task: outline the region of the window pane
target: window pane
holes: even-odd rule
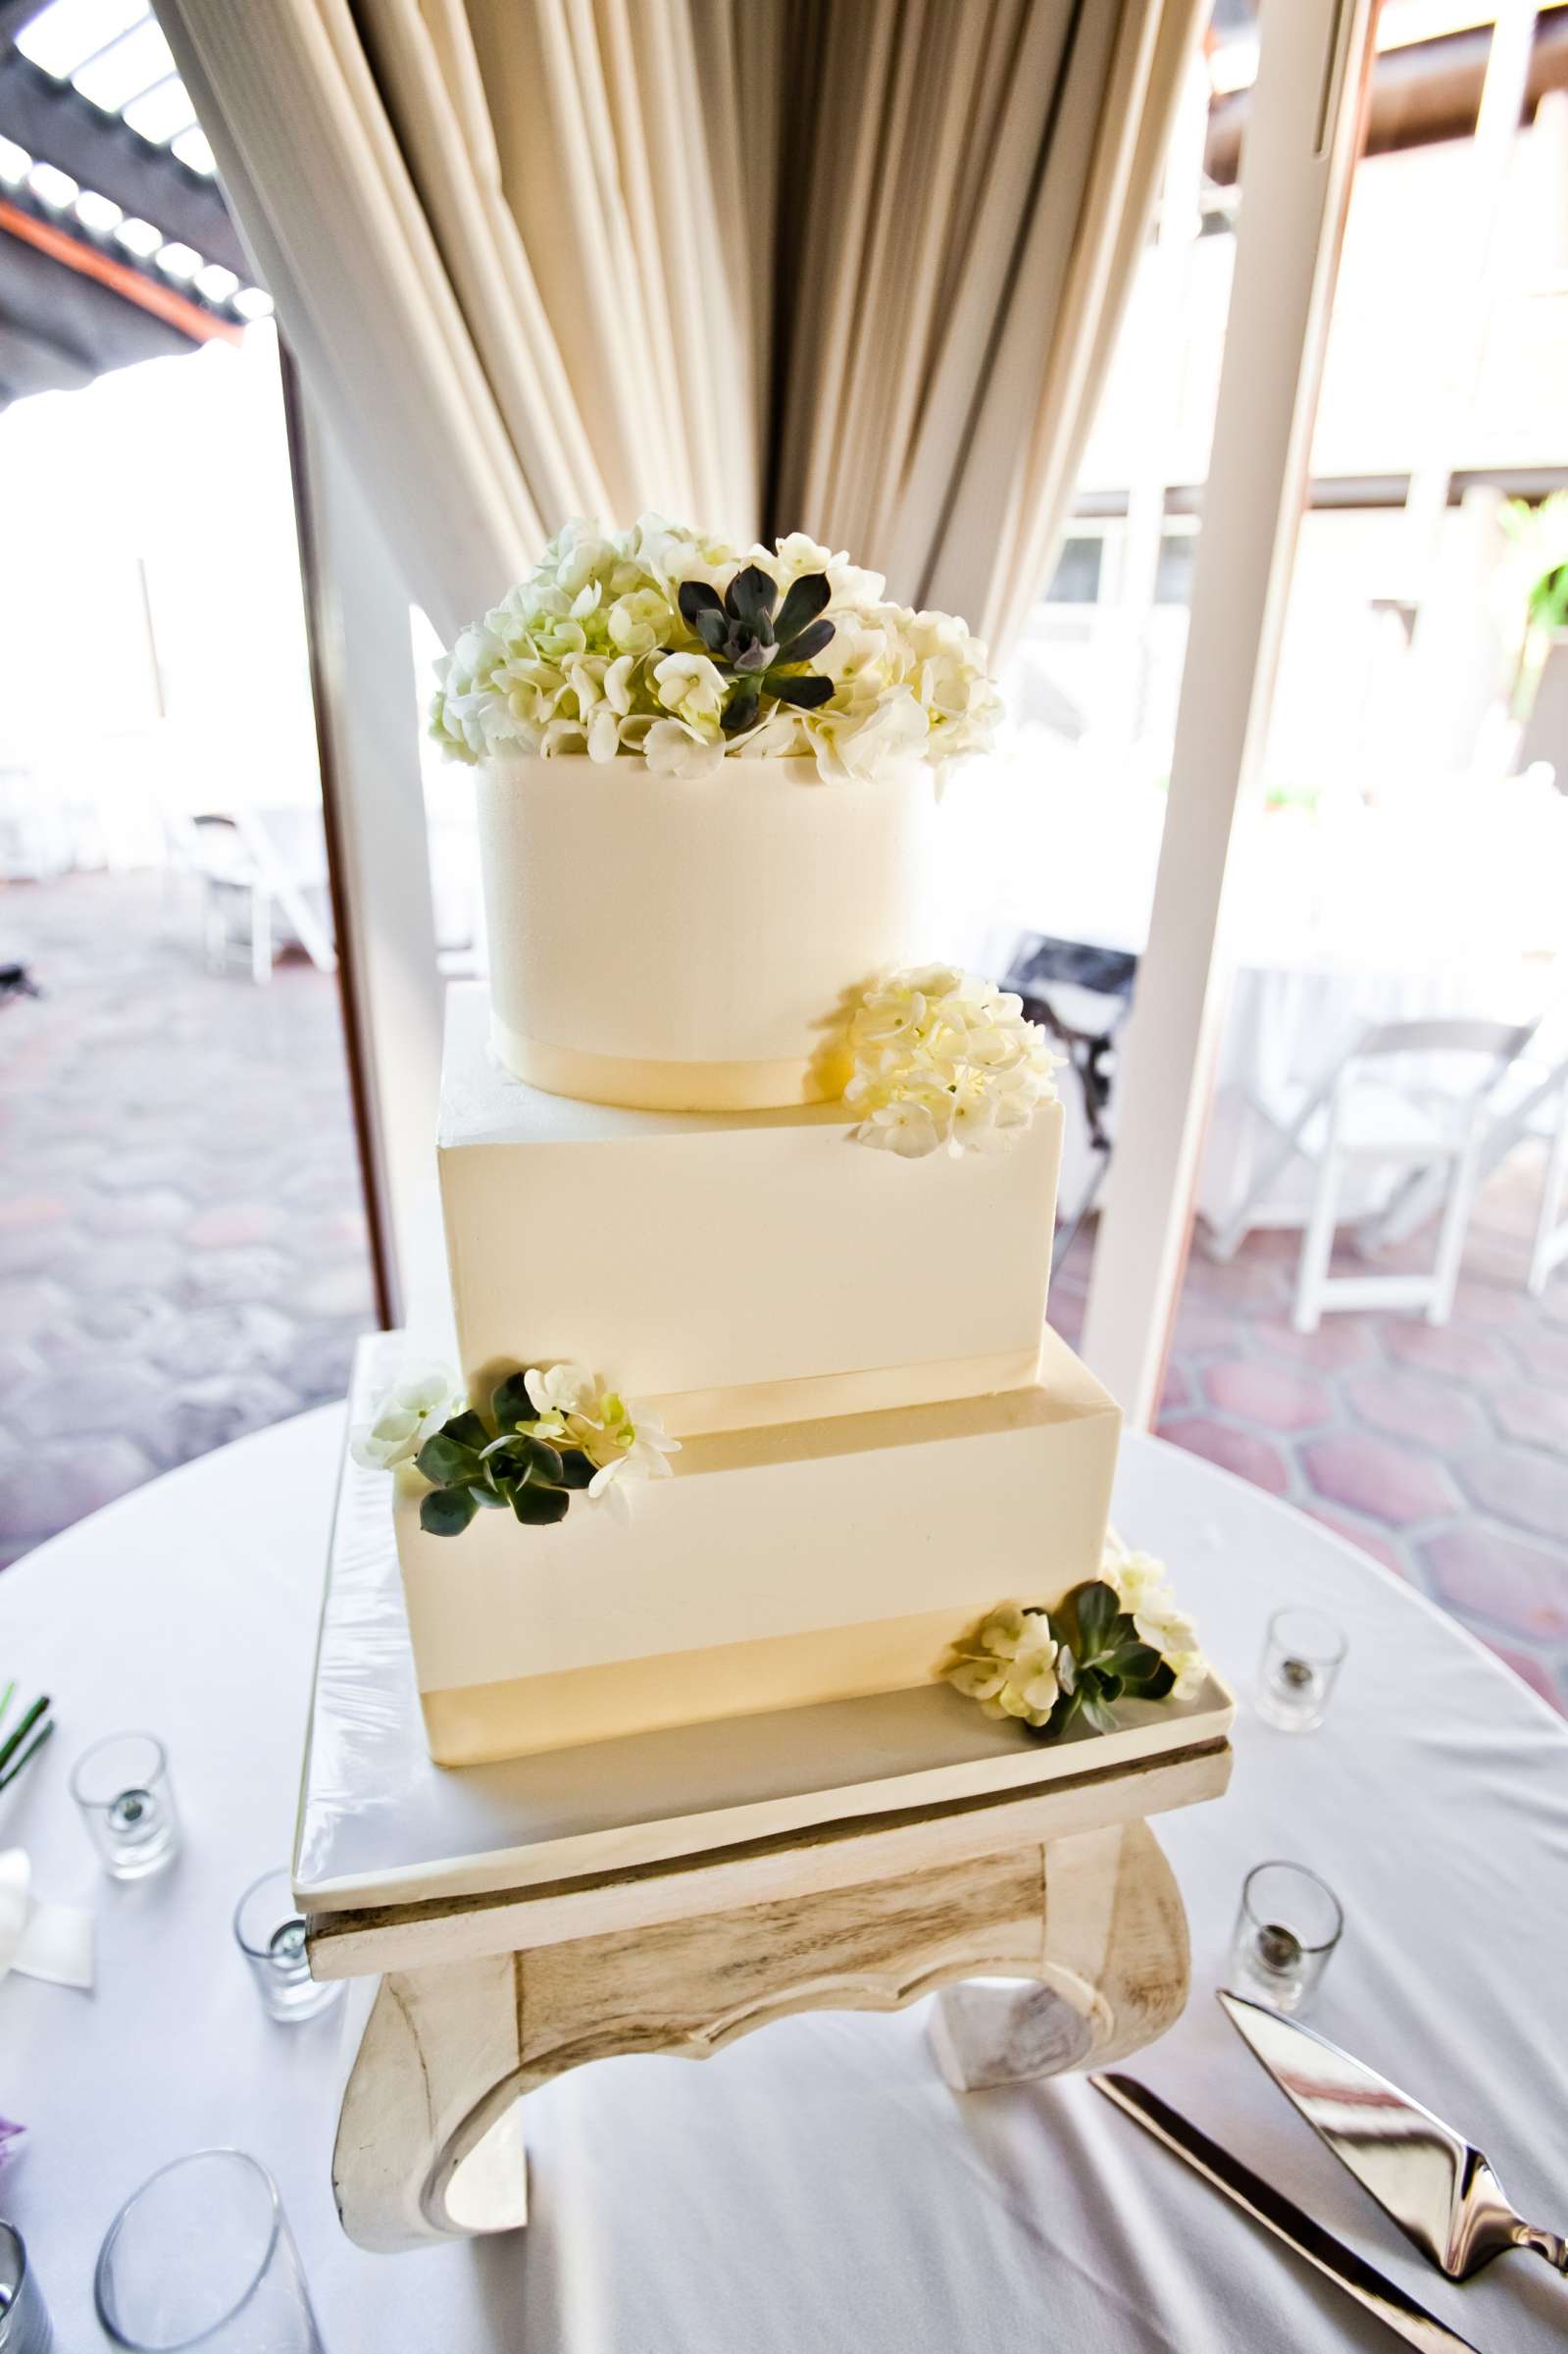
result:
[[[1045,602],[1093,605],[1099,598],[1104,542],[1100,536],[1069,537],[1063,543],[1055,573],[1045,593]]]
[[[1156,568],[1154,594],[1156,603],[1186,606],[1190,602],[1191,585],[1196,556],[1197,535],[1194,530],[1181,533],[1167,533],[1162,537]]]

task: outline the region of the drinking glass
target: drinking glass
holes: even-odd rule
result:
[[[165,1749],[151,1734],[132,1732],[106,1736],[77,1759],[70,1784],[105,1869],[118,1880],[139,1879],[160,1871],[173,1862],[178,1850],[179,1830]]]
[[[307,1960],[305,1923],[294,1903],[289,1872],[278,1868],[260,1877],[241,1897],[234,1916],[234,1936],[250,1967],[265,2008],[275,2020],[292,2023],[321,2015],[342,1995],[345,1980],[314,1980]]]
[[[53,2342],[52,2326],[21,2235],[10,2226],[0,2222],[0,2354],[48,2354]]]
[[[1345,1634],[1332,1619],[1310,1608],[1288,1608],[1270,1617],[1260,1667],[1256,1701],[1257,1714],[1270,1725],[1287,1732],[1307,1732],[1321,1725],[1348,1644]]]
[[[175,2161],[152,2175],[119,2211],[100,2249],[94,2280],[98,2319],[115,2343],[137,2354],[175,2354],[199,2344],[206,2354],[326,2354],[299,2261],[275,2182],[258,2162],[236,2149],[212,2149]]]
[[[1244,1880],[1233,1951],[1239,1988],[1284,2013],[1293,2013],[1311,2003],[1343,1927],[1343,1913],[1333,1891],[1309,1868],[1278,1860],[1256,1866]]]

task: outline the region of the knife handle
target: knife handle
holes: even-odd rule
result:
[[[1568,2240],[1554,2233],[1526,2225],[1521,2225],[1516,2236],[1516,2244],[1540,2254],[1560,2274],[1568,2278]]]

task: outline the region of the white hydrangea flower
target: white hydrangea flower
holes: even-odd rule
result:
[[[350,1455],[361,1467],[386,1470],[414,1459],[428,1437],[463,1407],[464,1399],[453,1375],[443,1367],[430,1367],[402,1377],[390,1385],[378,1402],[369,1423],[357,1427],[350,1437]]]
[[[1177,1679],[1173,1697],[1189,1697],[1201,1683],[1206,1665],[1193,1620],[1179,1608],[1170,1589],[1167,1563],[1152,1555],[1130,1549],[1114,1529],[1107,1528],[1100,1574],[1116,1593],[1122,1609],[1132,1616],[1139,1639],[1159,1652],[1171,1666]]]
[[[882,1149],[889,1150],[904,1157],[922,1157],[936,1150],[942,1140],[932,1109],[918,1100],[904,1099],[878,1105],[855,1132],[857,1141]]]
[[[676,718],[654,720],[642,740],[642,746],[650,771],[689,781],[699,780],[715,772],[725,756],[724,742],[717,733],[705,735]]]
[[[1030,1122],[1037,1104],[1054,1098],[1055,1057],[1037,1027],[1023,1019],[1021,999],[949,966],[933,966],[892,973],[870,988],[849,1022],[847,1046],[853,1069],[843,1097],[860,1114],[855,1140],[916,1158],[944,1146],[950,1154],[1000,1151]]]
[[[579,1363],[566,1362],[547,1368],[531,1368],[524,1373],[525,1388],[538,1417],[531,1426],[532,1433],[556,1447],[576,1450],[586,1456],[595,1467],[585,1492],[590,1501],[607,1503],[617,1518],[627,1519],[630,1508],[625,1483],[671,1475],[667,1458],[680,1450],[680,1443],[666,1433],[661,1416],[652,1407],[605,1389],[598,1378]]]
[[[613,1393],[605,1396],[602,1434],[595,1448],[588,1450],[598,1465],[586,1492],[591,1501],[606,1503],[617,1517],[630,1517],[629,1482],[671,1476],[670,1455],[680,1451],[680,1444],[666,1433],[661,1416],[644,1403],[623,1400]]]
[[[875,700],[863,700],[840,712],[832,702],[807,717],[807,732],[813,743],[820,773],[826,781],[837,778],[868,780],[895,762],[924,756],[931,731],[927,714],[906,688],[888,683]]]
[[[947,1672],[947,1679],[959,1691],[978,1701],[986,1714],[994,1718],[1013,1717],[1041,1728],[1048,1720],[1061,1691],[1056,1672],[1058,1646],[1051,1634],[1046,1614],[1009,1602],[992,1612],[969,1645],[958,1647],[956,1663]]]
[[[684,777],[710,774],[724,757],[812,757],[827,781],[867,779],[912,757],[934,764],[988,746],[999,709],[984,647],[957,619],[889,604],[883,579],[799,533],[749,552],[648,513],[620,535],[579,518],[563,527],[529,573],[482,621],[464,631],[438,670],[430,732],[451,757],[472,763],[510,749],[547,757],[643,755],[662,773]],[[834,637],[812,664],[835,688],[829,701],[809,713],[764,702],[765,717],[726,738],[718,723],[732,682],[717,671],[679,610],[681,584],[702,580],[722,594],[748,561],[764,569],[784,592],[803,574],[826,574]]]
[[[599,1382],[586,1368],[570,1360],[544,1369],[531,1368],[524,1373],[525,1389],[540,1419],[560,1419],[563,1423],[572,1416],[592,1420],[599,1394]]]
[[[660,704],[695,732],[709,737],[717,731],[724,707],[726,682],[709,656],[701,653],[668,653],[653,668],[653,683]]]
[[[661,588],[646,586],[632,588],[616,598],[606,614],[606,627],[612,643],[628,656],[648,655],[678,630],[676,609]]]

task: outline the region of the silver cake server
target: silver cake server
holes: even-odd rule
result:
[[[1090,2074],[1090,2084],[1236,2204],[1314,2267],[1406,2343],[1428,2354],[1478,2354],[1476,2347],[1435,2317],[1397,2285],[1138,2081],[1121,2073]]]
[[[1531,2248],[1568,2277],[1568,2240],[1528,2225],[1514,2212],[1485,2156],[1444,2123],[1357,2060],[1312,2030],[1255,2002],[1221,1989],[1218,1999],[1255,2057],[1337,2156],[1429,2260],[1452,2279],[1467,2279],[1498,2255],[1514,2248]]]

